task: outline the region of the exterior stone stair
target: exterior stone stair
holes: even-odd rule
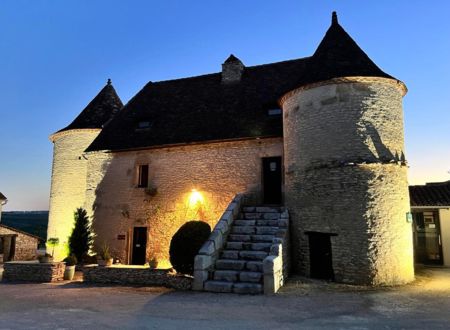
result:
[[[263,293],[264,289],[264,283],[263,260],[270,255],[272,245],[277,233],[279,232],[279,220],[284,209],[282,207],[248,206],[244,206],[239,214],[230,227],[228,235],[223,248],[209,273],[209,278],[204,284],[204,290],[212,292],[228,292],[250,294],[256,294]]]

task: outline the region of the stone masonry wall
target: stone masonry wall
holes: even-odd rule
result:
[[[85,130],[74,130],[58,133],[53,136],[54,147],[49,212],[49,218],[47,234],[47,238],[59,238],[60,242],[55,249],[55,260],[62,260],[66,255],[68,238],[74,225],[74,213],[76,209],[83,206],[85,201],[87,160],[83,156],[84,151],[101,131],[97,130],[83,129]]]
[[[96,152],[85,155],[89,159],[86,198],[86,207],[93,217],[94,229],[97,235],[96,242],[97,249],[105,242],[109,244],[113,255],[125,263],[130,263],[130,250],[133,226],[148,226],[147,259],[156,258],[161,268],[170,266],[168,253],[171,238],[184,222],[195,219],[207,221],[213,227],[235,194],[244,191],[252,193],[254,203],[261,202],[261,171],[262,157],[282,156],[282,138],[264,139],[204,144],[115,153]],[[137,188],[137,167],[144,164],[149,164],[149,185],[157,190],[156,196],[148,195],[144,188]],[[190,201],[192,189],[196,189],[204,198],[193,205]]]
[[[15,261],[13,262],[8,262],[4,264],[3,281],[12,281],[41,282],[52,282],[59,281],[63,280],[65,268],[65,263],[59,262],[45,263],[33,262],[21,262]]]
[[[309,275],[309,262],[308,231],[335,234],[331,237],[333,268],[336,280],[341,282],[371,284],[376,285],[406,283],[414,279],[411,224],[406,222],[406,214],[409,210],[409,200],[406,167],[404,163],[402,92],[395,85],[382,78],[373,78],[371,82],[355,82],[340,84],[330,84],[293,93],[283,104],[285,149],[285,203],[291,215],[293,254],[293,267],[301,273]]]
[[[36,238],[14,230],[8,228],[0,224],[0,235],[12,235],[10,234],[17,235],[16,240],[15,253],[14,260],[31,260],[36,259],[36,253],[38,246],[39,240]]]

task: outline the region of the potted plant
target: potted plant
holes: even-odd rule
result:
[[[67,257],[63,260],[66,264],[64,275],[64,280],[69,280],[71,281],[73,279],[75,271],[75,267],[78,261],[77,260],[76,256],[72,254],[73,255],[71,255]]]
[[[113,259],[110,254],[109,249],[109,247],[105,242],[101,248],[99,255],[98,253],[98,257],[97,261],[99,266],[111,266],[113,262]]]
[[[55,247],[59,244],[59,238],[49,238],[46,243],[46,244],[48,247],[52,247],[52,254],[46,253],[45,254],[45,255],[39,257],[38,259],[40,263],[49,263],[53,262],[54,251]]]
[[[154,256],[149,262],[149,267],[152,269],[156,269],[158,266],[158,261]]]

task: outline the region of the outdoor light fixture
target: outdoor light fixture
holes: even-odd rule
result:
[[[194,207],[198,205],[203,203],[204,199],[201,193],[196,190],[197,189],[192,189],[189,198],[189,207],[193,208]]]

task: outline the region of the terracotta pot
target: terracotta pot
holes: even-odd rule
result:
[[[68,280],[71,281],[73,279],[75,271],[75,265],[71,266],[68,266],[66,265],[64,273],[64,280]]]

